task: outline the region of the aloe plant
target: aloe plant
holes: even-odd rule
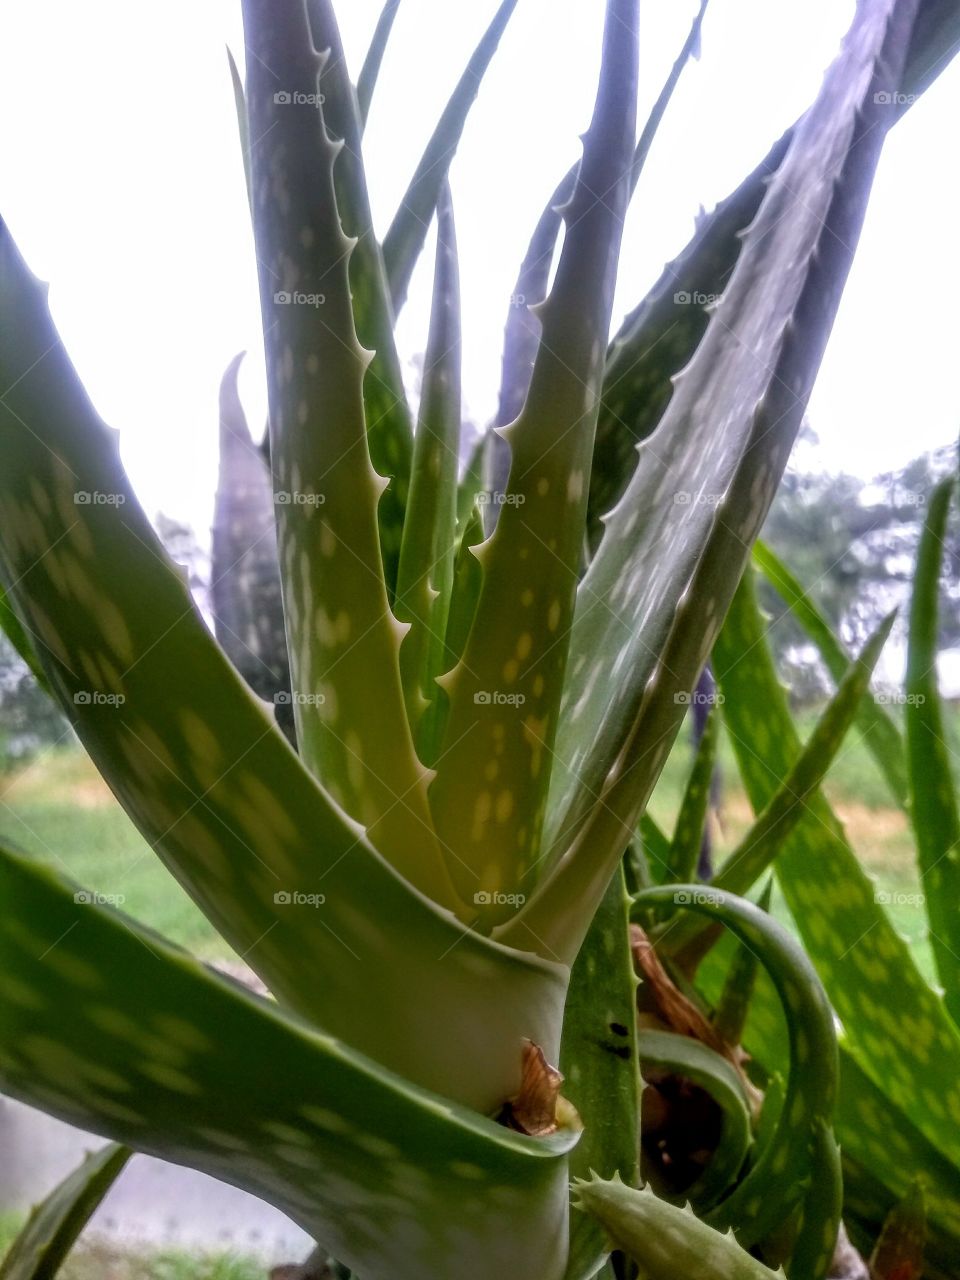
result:
[[[269,445],[297,755],[210,635],[139,507],[120,463],[115,435],[100,421],[58,339],[45,298],[5,229],[1,239],[0,549],[6,598],[84,745],[155,852],[272,992],[266,1000],[213,974],[194,959],[13,849],[0,852],[0,1082],[7,1092],[99,1133],[245,1187],[286,1211],[362,1278],[512,1274],[587,1280],[617,1243],[652,1277],[672,1275],[663,1239],[726,1240],[717,1250],[689,1248],[691,1275],[756,1274],[744,1246],[766,1250],[778,1202],[803,1216],[786,1258],[797,1280],[825,1273],[831,1198],[807,1194],[809,1180],[831,1166],[832,1027],[814,971],[762,913],[726,895],[696,907],[749,937],[775,976],[794,1048],[784,1110],[695,1230],[682,1209],[644,1192],[644,1233],[614,1196],[577,1192],[588,1213],[570,1216],[570,1176],[636,1179],[637,1061],[622,860],[744,567],[797,430],[843,286],[884,135],[897,116],[886,103],[921,57],[948,55],[942,5],[865,0],[817,101],[792,131],[740,247],[726,290],[613,512],[585,575],[581,571],[621,230],[646,139],[636,146],[637,16],[634,0],[607,0],[597,102],[561,212],[566,231],[552,288],[535,315],[539,339],[516,418],[501,431],[511,457],[496,531],[484,541],[475,469],[458,488],[459,314],[453,201],[444,181],[471,99],[513,5],[502,4],[437,129],[382,246],[373,230],[360,138],[382,47],[374,46],[357,101],[329,0],[243,0],[247,75],[236,83],[260,276],[270,412]],[[428,357],[416,430],[403,391],[392,323],[434,211],[439,229]],[[649,889],[632,911],[660,911],[670,887]],[[395,5],[388,5],[376,39],[385,42]]]

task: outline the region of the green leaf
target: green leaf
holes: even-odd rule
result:
[[[635,6],[631,0],[610,0],[605,27],[600,85],[575,191],[564,211],[567,233],[553,289],[540,311],[542,338],[524,411],[507,433],[512,455],[508,498],[491,539],[477,552],[484,574],[476,615],[461,664],[442,683],[451,701],[442,759],[429,796],[440,842],[454,853],[450,869],[462,895],[478,891],[507,898],[482,911],[485,928],[514,912],[516,891],[527,893],[535,875],[581,551],[586,492],[604,343],[608,331],[633,142],[637,63]],[[476,783],[491,759],[498,766],[498,779],[478,794]],[[601,895],[616,867],[611,862]]]
[[[238,128],[247,194],[251,213],[253,215],[253,195],[251,181],[251,170],[249,125],[247,116],[244,85],[232,52],[228,45],[226,49],[237,116]]]
[[[351,147],[334,144],[327,130],[325,110],[298,100],[322,92],[337,101],[337,70],[319,76],[324,61],[314,53],[302,3],[286,0],[280,5],[249,0],[244,10],[248,54],[247,93],[252,131],[263,140],[253,153],[253,177],[258,209],[255,226],[267,351],[272,465],[297,738],[302,758],[346,812],[368,830],[374,843],[412,884],[457,913],[467,914],[447,878],[426,802],[427,775],[416,755],[404,704],[399,665],[401,631],[390,609],[382,559],[377,513],[383,487],[368,456],[363,385],[376,380],[355,329],[348,259],[356,250],[341,228],[338,195],[349,186],[345,178],[335,192],[334,161],[342,164]],[[279,77],[292,101],[274,92]],[[297,304],[297,297],[323,299],[312,304]]]
[[[360,116],[331,0],[306,0],[313,45],[324,53],[316,82],[307,71],[308,93],[322,92],[324,126],[342,145],[334,170],[336,206],[345,236],[357,239],[348,260],[350,296],[357,339],[366,352],[372,352],[363,382],[363,398],[370,461],[377,474],[390,480],[379,501],[378,514],[385,579],[391,599],[395,583],[412,455],[412,420],[393,331],[394,318],[382,253],[374,230],[362,156]],[[323,165],[319,148],[301,156],[304,171],[286,175],[291,189],[299,181],[311,190],[318,176],[311,171]],[[321,259],[305,255],[307,279],[315,281],[306,291],[327,292]],[[270,97],[277,84],[276,76],[262,68],[268,98],[261,104],[269,113]],[[297,0],[293,15],[298,40],[307,45]],[[288,288],[282,280],[263,290],[269,301],[275,290]],[[297,245],[301,227],[297,226],[292,241],[280,246],[280,251]],[[265,312],[267,331],[277,314],[272,308]],[[263,146],[270,150],[280,139],[264,137]],[[305,105],[299,109],[316,118],[316,111]],[[297,366],[297,386],[302,380],[302,366]]]
[[[731,1235],[725,1235],[702,1222],[688,1209],[680,1209],[659,1199],[649,1187],[638,1191],[615,1180],[607,1182],[597,1179],[589,1182],[579,1181],[574,1185],[574,1206],[592,1215],[602,1225],[612,1247],[620,1249],[637,1263],[645,1280],[676,1280],[681,1276],[686,1280],[772,1280],[783,1273],[772,1271],[745,1252]]]
[[[714,1028],[723,1041],[732,1046],[740,1045],[757,983],[759,964],[757,956],[746,946],[738,943],[724,982],[712,1020]],[[757,904],[760,909],[769,913],[772,890],[772,879],[768,878]]]
[[[356,94],[361,127],[365,126],[373,94],[383,58],[401,0],[385,0],[357,81]]]
[[[699,740],[693,765],[682,797],[670,848],[668,864],[661,879],[665,882],[686,882],[694,879],[703,839],[711,799],[711,787],[716,759],[720,718],[714,707],[708,716],[704,731]]]
[[[847,1046],[860,1066],[885,1094],[888,1107],[898,1107],[947,1158],[960,1166],[960,1035],[937,997],[922,979],[905,944],[887,919],[873,883],[860,866],[827,802],[818,794],[807,801],[807,811],[777,856],[776,873],[788,906],[844,1028]],[[743,581],[714,650],[714,671],[725,696],[724,709],[744,785],[755,812],[763,809],[789,771],[802,748],[765,639],[765,625],[756,603],[753,579],[749,574]]]
[[[811,1183],[804,1200],[801,1227],[787,1270],[788,1280],[824,1280],[829,1272],[836,1246],[843,1209],[843,1182],[839,1149],[831,1128],[822,1121],[815,1126]]]
[[[252,440],[236,384],[243,352],[231,360],[220,385],[219,466],[212,532],[211,561],[211,597],[216,639],[255,694],[278,706],[278,714],[289,712],[286,723],[292,727],[289,668],[277,552],[273,494],[269,473],[262,451]],[[278,703],[278,694],[287,699]]]
[[[844,284],[889,115],[875,98],[875,82],[896,80],[912,26],[912,8],[898,0],[879,0],[858,10],[842,52],[825,77],[819,98],[801,122],[748,232],[732,278],[689,365],[678,379],[653,448],[646,448],[620,505],[609,515],[603,542],[580,586],[550,794],[546,842],[554,873],[502,936],[528,928],[562,955],[576,949],[584,922],[560,904],[595,902],[653,788],[756,535],[769,508],[800,423]]]
[[[51,697],[55,696],[36,651],[34,642],[40,640],[39,636],[30,637],[23,623],[11,603],[6,590],[0,585],[0,628],[19,656],[26,664],[34,678],[43,690]]]
[[[946,737],[937,674],[937,661],[940,572],[950,504],[955,484],[951,478],[938,485],[930,500],[920,542],[911,604],[907,660],[905,722],[910,788],[910,813],[916,841],[920,874],[930,926],[930,941],[945,1002],[955,1022],[960,1023],[960,814]]]
[[[681,905],[724,924],[757,953],[774,984],[786,1014],[790,1045],[790,1073],[783,1109],[773,1138],[735,1190],[706,1215],[709,1222],[724,1228],[732,1226],[744,1248],[753,1245],[781,1223],[800,1196],[810,1167],[810,1152],[815,1129],[819,1122],[830,1124],[837,1090],[837,1047],[832,1013],[817,975],[802,949],[784,928],[754,904],[718,890],[693,884],[684,886],[660,886],[642,892],[634,898],[634,913],[656,907]]]
[[[4,1016],[0,1050],[0,1084],[5,1092],[84,1128],[244,1187],[282,1210],[354,1270],[371,1280],[420,1280],[425,1275],[489,1276],[489,1267],[559,1280],[566,1259],[567,1153],[577,1134],[567,1129],[545,1139],[530,1139],[415,1086],[195,960],[113,910],[82,899],[71,883],[5,850],[0,855],[0,979]]]
[[[753,548],[753,562],[789,607],[794,617],[816,647],[833,679],[839,683],[849,668],[850,656],[806,591],[787,567],[765,543],[758,541]],[[908,793],[903,739],[899,729],[887,711],[866,691],[855,720],[866,745],[875,759],[897,803],[906,808]]]
[[[556,1062],[567,970],[549,961],[484,942],[409,887],[309,774],[217,646],[176,569],[149,526],[119,462],[116,435],[100,421],[64,351],[46,308],[45,289],[28,273],[8,233],[0,231],[0,384],[9,388],[0,405],[0,574],[27,626],[40,637],[45,670],[75,730],[140,832],[238,954],[243,955],[280,1001],[411,1079],[485,1110],[497,1107],[519,1087],[519,1040],[532,1038]]]
[[[481,83],[518,1],[503,0],[473,53],[441,115],[383,240],[383,254],[394,313],[398,315],[405,302],[414,267],[422,249],[443,183],[446,179],[469,113],[479,91]]]
[[[630,1186],[639,1181],[639,1099],[641,1084],[638,1069],[636,1033],[636,979],[629,944],[628,900],[621,869],[617,869],[572,970],[570,988],[565,1008],[560,1064],[564,1079],[563,1095],[575,1106],[585,1130],[571,1157],[571,1174],[586,1178],[592,1171],[606,1178],[618,1174]],[[571,1221],[571,1255],[599,1257],[606,1253],[603,1236],[589,1218],[574,1215]]]
[[[436,679],[453,663],[447,659],[446,634],[455,575],[458,489],[457,480],[461,415],[460,375],[461,355],[459,278],[453,209],[449,189],[445,184],[439,199],[435,280],[429,338],[426,347],[418,427],[415,438],[413,470],[399,565],[395,612],[400,621],[411,624],[401,648],[401,670],[407,714],[422,760],[431,765],[437,757],[442,728],[437,701]]]
[[[0,1264],[0,1280],[53,1280],[72,1246],[133,1153],[129,1148],[112,1143],[91,1154],[74,1170],[33,1210],[27,1223]]]
[[[722,1113],[722,1129],[719,1141],[705,1170],[683,1194],[683,1200],[689,1199],[699,1212],[709,1208],[732,1187],[743,1166],[752,1140],[749,1105],[743,1082],[731,1063],[703,1043],[689,1036],[642,1028],[638,1034],[638,1050],[642,1066],[668,1072],[692,1082],[710,1095]]]

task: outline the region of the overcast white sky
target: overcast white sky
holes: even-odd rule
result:
[[[34,272],[50,281],[53,310],[71,353],[103,417],[121,431],[123,458],[150,515],[161,508],[204,531],[209,522],[216,465],[217,386],[222,369],[237,349],[250,351],[242,386],[254,422],[263,421],[264,399],[255,270],[224,43],[243,53],[239,0],[170,0],[157,10],[118,0],[34,0],[5,15],[0,46],[0,113],[7,124],[0,154],[0,205]],[[960,414],[958,382],[960,255],[956,233],[956,122],[960,115],[960,66],[954,64],[893,131],[881,166],[863,240],[811,408],[821,465],[869,476],[956,437]],[[577,136],[589,121],[599,49],[603,0],[521,0],[470,120],[452,175],[463,271],[466,412],[482,423],[494,409],[502,325],[518,262],[544,200],[578,151]],[[812,98],[852,13],[853,0],[711,0],[700,63],[691,65],[655,145],[626,229],[617,316],[636,302],[691,233],[695,211],[725,196]],[[443,104],[496,1],[403,0],[375,100],[365,148],[377,226],[384,231]],[[696,7],[694,0],[644,0],[642,74],[647,105],[657,93]],[[402,353],[408,359],[425,345],[431,254],[427,252],[399,328]],[[357,73],[381,0],[352,0],[339,6],[350,67]]]

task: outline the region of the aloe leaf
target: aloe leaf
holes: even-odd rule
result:
[[[772,1280],[783,1273],[772,1271],[743,1250],[731,1234],[723,1234],[698,1219],[690,1209],[682,1209],[660,1200],[649,1187],[637,1191],[617,1181],[596,1180],[577,1181],[574,1186],[574,1207],[587,1212],[601,1224],[612,1247],[621,1250],[637,1263],[645,1280],[675,1280],[680,1275],[686,1280]]]
[[[357,80],[356,95],[361,128],[365,125],[369,113],[370,105],[382,62],[399,6],[400,0],[385,0]]]
[[[708,1046],[688,1036],[657,1030],[641,1029],[638,1034],[638,1051],[643,1069],[655,1068],[687,1079],[708,1093],[722,1113],[722,1129],[719,1141],[705,1170],[684,1193],[684,1199],[689,1199],[699,1212],[710,1207],[733,1185],[744,1164],[751,1141],[749,1105],[741,1079],[732,1065]]]
[[[783,927],[753,904],[722,891],[693,884],[685,886],[660,886],[642,892],[634,898],[634,910],[680,905],[725,924],[738,938],[756,951],[776,988],[786,1015],[790,1044],[790,1072],[785,1100],[774,1138],[732,1193],[705,1215],[708,1222],[721,1227],[733,1227],[741,1244],[749,1248],[782,1222],[802,1192],[802,1181],[809,1173],[810,1152],[814,1129],[819,1122],[830,1124],[837,1091],[837,1046],[832,1013],[817,975],[802,949]]]
[[[427,1275],[486,1276],[509,1265],[554,1280],[562,1275],[566,1243],[567,1181],[565,1154],[577,1135],[569,1129],[543,1139],[529,1139],[397,1077],[329,1035],[324,1035],[110,909],[82,900],[71,883],[17,855],[0,852],[0,988],[4,992],[0,1074],[3,1091],[87,1129],[242,1186],[285,1212],[354,1270],[371,1280],[412,1280]]]
[[[129,1148],[112,1143],[91,1154],[74,1170],[33,1210],[29,1219],[0,1264],[0,1280],[52,1280],[79,1235],[133,1153]]]
[[[273,494],[267,467],[259,447],[253,442],[238,393],[237,378],[243,356],[242,352],[229,363],[221,382],[219,408],[219,469],[212,530],[211,567],[211,593],[216,639],[250,687],[261,697],[277,706],[279,714],[291,710],[289,669],[277,553]]]
[[[710,802],[711,785],[715,766],[719,733],[719,715],[714,708],[708,716],[705,729],[698,743],[694,762],[682,797],[670,848],[669,860],[663,878],[664,882],[687,882],[694,878],[701,849]]]
[[[561,209],[571,196],[578,171],[575,164],[567,172],[555,188],[535,227],[517,277],[504,330],[502,371],[496,425],[505,427],[519,416],[527,394],[540,336],[540,324],[536,311],[546,297],[551,266],[562,221]],[[631,192],[635,191],[652,143],[686,63],[698,53],[701,28],[708,0],[702,1],[680,52],[648,117],[634,151],[631,172]],[[493,456],[491,470],[491,492],[504,493],[509,475],[510,451],[506,441],[493,432],[490,439]],[[495,522],[492,518],[487,528],[490,533]],[[493,517],[498,513],[494,506],[489,514]],[[591,493],[595,482],[591,474]]]
[[[946,1006],[955,1021],[960,1023],[960,815],[944,725],[937,673],[939,579],[949,510],[954,484],[951,478],[936,486],[928,507],[918,551],[910,615],[906,681],[905,723],[910,783],[910,811],[917,847],[918,862],[930,929],[930,941]]]
[[[393,331],[394,320],[381,249],[374,230],[362,156],[360,117],[331,0],[305,0],[313,43],[322,56],[318,82],[304,67],[308,93],[322,92],[324,128],[343,144],[334,167],[336,207],[345,235],[357,241],[348,257],[350,296],[357,340],[372,356],[362,357],[369,366],[363,379],[363,399],[370,460],[375,471],[389,480],[378,507],[381,546],[387,589],[391,596],[395,582],[412,454],[412,423]],[[308,128],[307,150],[286,177],[291,186],[300,179],[313,199],[322,155]],[[306,290],[326,292],[321,255],[297,253],[314,284]],[[267,97],[259,106],[269,115],[270,99],[284,66],[282,62],[270,69],[260,68]],[[269,307],[264,314],[266,331],[278,316],[270,303],[274,290],[287,288],[279,269],[280,282],[261,289]],[[275,254],[299,244],[300,225],[293,227],[293,240],[279,242]],[[299,2],[293,5],[296,30],[303,26]],[[263,151],[268,155],[279,139],[265,138]],[[296,366],[294,386],[303,384],[303,366]],[[298,108],[307,116],[316,114],[309,105]],[[258,146],[255,158],[265,159]],[[298,36],[305,46],[308,37]]]
[[[800,1231],[787,1268],[788,1280],[823,1280],[828,1275],[836,1246],[843,1210],[843,1182],[839,1149],[831,1128],[821,1121],[815,1127],[813,1146],[812,1173],[810,1187],[804,1200]]]
[[[810,797],[805,814],[778,854],[775,869],[788,906],[844,1028],[849,1049],[868,1076],[946,1157],[960,1166],[960,1035],[937,997],[920,976],[905,943],[890,924],[873,883],[860,866],[827,802],[819,794]],[[714,670],[725,697],[724,710],[746,792],[756,812],[764,808],[800,753],[800,743],[765,638],[765,625],[756,601],[752,576],[745,576],[714,650]]]
[[[40,637],[30,637],[20,618],[11,604],[7,591],[0,585],[0,628],[19,656],[26,664],[34,678],[43,690],[51,697],[55,696],[37,654],[34,641]]]
[[[248,45],[247,92],[252,130],[271,142],[253,151],[253,177],[260,212],[255,226],[261,275],[261,301],[268,352],[271,446],[278,517],[278,536],[298,743],[304,761],[346,811],[369,830],[374,842],[408,879],[443,904],[462,911],[447,880],[432,829],[426,795],[427,777],[417,758],[406,717],[399,668],[401,631],[390,609],[382,562],[377,510],[383,488],[368,456],[363,387],[375,379],[355,327],[348,260],[356,249],[341,230],[333,163],[351,150],[330,140],[324,106],[302,104],[297,97],[318,95],[336,73],[318,75],[324,60],[313,51],[305,12],[298,0],[265,6],[264,0],[251,0],[243,9]],[[278,77],[288,86],[289,103],[273,91]],[[297,305],[297,297],[323,299],[314,305]],[[278,282],[287,302],[275,304]]]
[[[668,264],[650,292],[626,318],[610,348],[598,422],[589,505],[588,528],[591,550],[596,548],[604,531],[600,520],[620,498],[637,464],[635,445],[647,438],[658,424],[673,391],[672,378],[689,362],[707,326],[707,300],[722,296],[743,245],[741,233],[753,221],[772,174],[778,169],[797,129],[796,123],[773,146],[766,156],[736,190],[708,214],[698,217],[694,236],[682,252]],[[903,105],[889,110],[895,124],[953,58],[960,36],[960,18],[954,0],[921,0],[900,81],[891,80],[884,92],[899,84]]]
[[[773,863],[784,841],[803,816],[809,799],[820,785],[836,757],[856,714],[895,619],[891,613],[876,630],[850,665],[837,690],[822,713],[785,779],[776,790],[750,828],[711,881],[716,887],[740,894],[747,892]]]
[[[753,562],[789,607],[794,617],[816,647],[833,679],[839,683],[849,668],[850,656],[799,581],[768,545],[759,540],[753,547]],[[903,739],[899,729],[891,717],[866,691],[855,720],[866,745],[875,759],[897,803],[906,808],[908,792]]]
[[[237,116],[238,128],[247,194],[251,213],[253,213],[253,197],[251,181],[250,139],[243,81],[229,45],[226,49]]]
[[[640,838],[645,856],[658,869],[654,879],[662,881],[670,860],[671,840],[646,811],[641,816],[638,828]]]
[[[42,640],[41,657],[52,685],[80,738],[141,833],[234,949],[248,961],[278,999],[409,1078],[486,1110],[498,1106],[519,1084],[518,1042],[529,1036],[556,1062],[567,971],[559,965],[488,943],[465,931],[406,884],[308,773],[213,640],[180,576],[141,511],[118,459],[116,435],[100,421],[63,349],[47,311],[44,288],[28,273],[8,234],[0,234],[0,313],[16,319],[0,331],[0,384],[9,387],[0,407],[0,572],[25,623]]]
[[[518,1],[503,0],[481,38],[443,111],[383,240],[383,254],[394,313],[399,314],[405,302],[414,267],[422,249],[443,183],[446,179],[470,110],[478,94],[481,83]]]
[[[756,990],[759,971],[759,959],[748,946],[737,944],[712,1019],[713,1027],[722,1040],[728,1044],[736,1046],[741,1044],[751,1005]],[[760,909],[769,913],[772,890],[772,879],[768,878],[757,904]]]
[[[429,797],[440,840],[456,853],[450,868],[462,894],[475,891],[512,897],[535,873],[581,550],[586,492],[603,350],[608,330],[633,143],[637,69],[636,14],[632,0],[609,0],[605,26],[600,85],[575,191],[564,212],[567,233],[553,289],[540,311],[542,338],[524,411],[508,431],[512,460],[508,499],[492,537],[477,553],[485,576],[462,663],[442,683],[451,701],[443,757]],[[492,758],[499,766],[499,781],[477,796],[475,781]],[[482,913],[489,924],[511,912],[495,905]],[[611,863],[601,896],[616,867]]]
[[[395,612],[410,628],[401,647],[401,672],[408,718],[422,759],[431,764],[437,756],[442,725],[438,714],[436,678],[449,667],[445,640],[455,574],[457,517],[457,478],[461,413],[460,378],[461,355],[459,278],[453,209],[449,189],[445,184],[439,198],[435,281],[429,337],[426,350],[418,426],[415,439],[413,470],[399,564]]]
[[[654,445],[646,447],[624,497],[607,519],[605,538],[580,587],[570,646],[570,676],[564,690],[545,836],[553,871],[532,902],[506,929],[511,933],[527,927],[561,955],[575,951],[584,923],[561,904],[596,902],[652,789],[682,718],[684,704],[702,667],[775,491],[795,438],[837,307],[888,121],[883,104],[874,100],[880,84],[897,83],[914,16],[912,3],[876,0],[858,8],[842,52],[827,74],[817,101],[801,121],[750,229],[723,301],[677,385]]]
[[[585,1178],[592,1171],[606,1178],[618,1174],[631,1186],[639,1179],[639,1100],[641,1084],[638,1069],[636,1033],[636,979],[629,946],[628,900],[622,870],[618,869],[598,910],[573,969],[565,1010],[560,1062],[564,1078],[563,1095],[574,1105],[584,1125],[584,1133],[571,1155],[571,1174]],[[571,1257],[599,1261],[606,1251],[602,1234],[589,1218],[574,1215],[571,1221]]]

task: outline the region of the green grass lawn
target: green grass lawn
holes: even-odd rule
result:
[[[124,896],[122,909],[206,959],[230,958],[230,951],[142,839],[86,757],[75,747],[45,752],[27,766],[0,779],[0,836],[39,858],[53,862],[86,889]],[[865,868],[876,878],[878,892],[891,895],[890,913],[898,930],[909,939],[925,976],[932,977],[932,963],[924,935],[925,913],[920,906],[905,900],[919,891],[912,837],[904,814],[893,806],[874,762],[854,731],[850,734],[830,772],[824,788]],[[719,862],[745,832],[752,816],[738,779],[729,742],[722,738],[720,756],[723,784],[722,807],[716,837],[716,857]],[[667,831],[671,829],[692,755],[689,734],[685,728],[666,766],[649,811]],[[948,734],[955,758],[960,759],[960,713],[949,708]],[[813,724],[815,713],[800,717],[803,733]],[[775,912],[789,923],[784,905],[775,901]]]
[[[81,1238],[57,1273],[61,1280],[265,1280],[268,1268],[259,1259],[223,1252],[192,1252],[167,1248],[139,1251],[118,1248],[102,1240]],[[22,1214],[0,1213],[0,1260],[4,1256],[26,1220]]]

